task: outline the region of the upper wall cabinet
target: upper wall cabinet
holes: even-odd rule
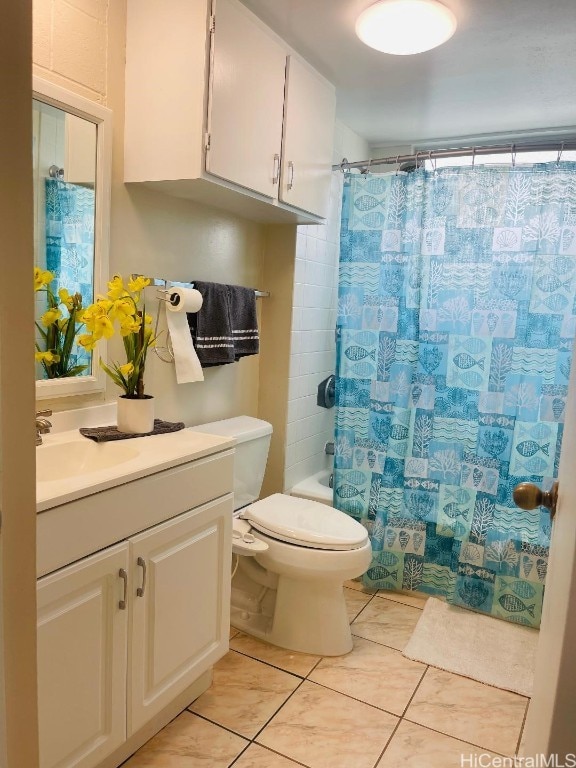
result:
[[[125,182],[143,182],[171,195],[198,200],[264,222],[316,223],[326,215],[330,185],[335,103],[334,88],[237,0],[171,0],[128,0],[125,149]]]

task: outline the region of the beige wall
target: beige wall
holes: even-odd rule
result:
[[[34,0],[34,69],[37,74],[112,108],[114,124],[110,259],[110,274],[138,272],[179,281],[198,279],[247,285],[265,289],[263,281],[264,226],[191,202],[167,196],[138,185],[125,186],[123,182],[124,64],[126,11],[126,0]],[[205,383],[176,385],[173,366],[162,362],[151,354],[146,377],[146,390],[157,398],[156,413],[163,418],[184,420],[188,425],[244,413],[256,416],[259,384],[259,357],[247,358],[236,364],[205,371]],[[56,410],[92,403],[95,398],[61,398],[50,403]],[[114,399],[120,391],[110,383],[106,393],[106,399]],[[150,300],[148,309],[155,317],[157,302]]]

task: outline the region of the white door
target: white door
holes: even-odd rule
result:
[[[128,729],[130,735],[190,685],[228,651],[230,585],[232,499],[230,495],[180,516],[131,539],[131,565],[134,575],[133,583],[129,669]]]
[[[127,612],[125,603],[129,545],[121,544],[98,553],[39,580],[37,593],[38,609],[38,695],[40,762],[41,768],[71,768],[75,766],[89,768],[96,765],[126,739],[126,676]]]
[[[574,354],[566,409],[561,460],[559,470],[559,494],[557,512],[553,525],[540,636],[538,650],[533,698],[528,711],[521,753],[527,756],[560,754],[558,765],[564,765],[564,755],[576,753],[576,738],[575,734],[576,708],[574,701],[576,686],[576,429],[576,356]]]
[[[210,173],[272,198],[277,198],[281,148],[286,56],[285,49],[258,24],[244,7],[234,0],[216,0],[214,9],[215,25],[212,40],[208,118],[209,147],[206,152],[206,170]]]
[[[280,197],[283,202],[326,218],[329,202],[335,110],[335,89],[292,56],[288,57]]]

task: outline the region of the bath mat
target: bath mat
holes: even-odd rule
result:
[[[521,626],[453,606],[431,597],[427,603],[411,637],[403,652],[405,657],[500,688],[529,697],[532,695],[535,657],[539,633],[536,629]]]

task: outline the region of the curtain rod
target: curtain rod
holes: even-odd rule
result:
[[[350,162],[345,158],[338,164],[332,165],[332,170],[339,170],[344,171],[356,168],[368,170],[373,166],[380,165],[394,165],[407,162],[416,162],[428,159],[470,156],[474,157],[482,155],[510,153],[513,162],[517,152],[554,151],[558,152],[559,161],[564,150],[576,150],[576,138],[567,141],[500,144],[498,145],[476,146],[450,149],[418,150],[411,154],[399,155],[361,161]]]

